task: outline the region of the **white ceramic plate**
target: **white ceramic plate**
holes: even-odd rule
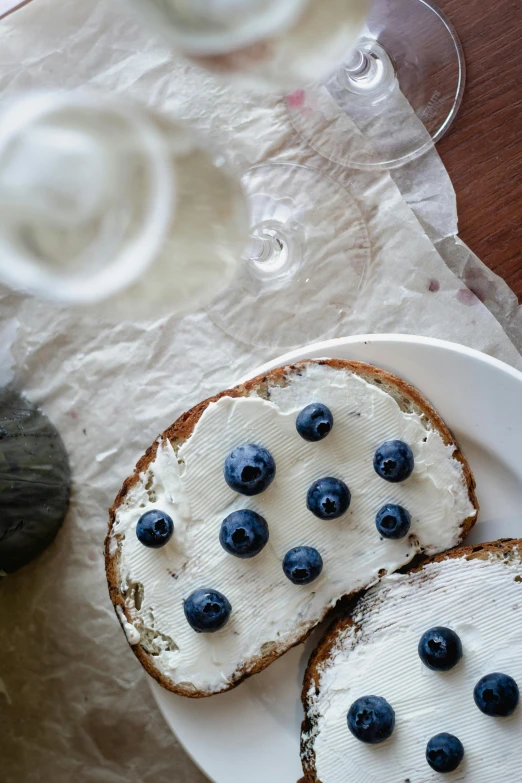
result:
[[[304,359],[324,357],[357,360],[373,364],[395,373],[419,388],[441,414],[456,437],[477,479],[477,492],[481,507],[479,521],[468,539],[469,544],[505,537],[522,537],[522,373],[495,359],[459,345],[433,339],[396,335],[373,335],[352,337],[315,344],[292,352],[252,371],[249,378],[281,365]],[[302,716],[300,692],[306,661],[319,635],[317,631],[306,644],[292,650],[259,675],[250,679],[231,692],[199,701],[174,696],[151,680],[154,695],[166,720],[192,758],[214,783],[295,783],[300,778],[299,739]]]

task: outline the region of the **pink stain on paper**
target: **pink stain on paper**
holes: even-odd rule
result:
[[[495,285],[487,276],[484,271],[478,268],[468,268],[464,275],[464,281],[467,286],[483,304],[488,299],[494,299],[495,295]]]
[[[78,415],[76,411],[75,410],[71,410],[71,416],[75,421],[78,417]]]
[[[306,95],[304,90],[300,89],[288,95],[287,98],[288,105],[292,108],[296,109],[301,108],[305,105]]]
[[[467,306],[472,306],[477,304],[479,300],[474,293],[467,288],[463,288],[458,290],[456,296],[459,302]]]
[[[440,289],[440,282],[435,279],[431,279],[428,287],[428,291],[433,292],[438,292]]]

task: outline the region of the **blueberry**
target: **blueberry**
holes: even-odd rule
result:
[[[422,661],[429,669],[437,671],[449,671],[461,660],[463,653],[461,640],[457,634],[449,628],[438,626],[426,631],[421,638],[418,647],[418,652]]]
[[[331,430],[333,425],[333,417],[331,411],[324,405],[320,403],[312,403],[302,410],[297,417],[296,424],[297,431],[302,438],[310,442],[316,442],[325,438]]]
[[[399,505],[387,504],[381,508],[376,517],[376,526],[379,533],[382,537],[390,539],[400,539],[406,537],[411,525],[411,516],[407,510]]]
[[[230,554],[243,559],[251,558],[260,553],[268,541],[269,537],[268,525],[262,516],[251,510],[240,510],[232,513],[223,521],[220,532],[220,542],[223,548]]]
[[[318,480],[313,483],[309,489],[307,495],[307,508],[316,516],[321,519],[328,520],[333,520],[343,515],[349,507],[351,500],[351,494],[346,484],[341,480],[331,477],[327,477]]]
[[[249,496],[257,495],[267,489],[275,477],[276,467],[273,457],[266,448],[253,444],[247,444],[236,447],[226,458],[224,468],[224,477],[227,484],[235,491],[241,494]]]
[[[392,483],[396,483],[404,481],[412,474],[414,467],[414,458],[410,447],[402,441],[394,440],[383,443],[376,451],[374,457],[374,468],[378,475],[387,481]]]
[[[351,705],[347,717],[348,727],[353,736],[364,743],[377,744],[386,740],[392,735],[395,724],[395,712],[384,698],[375,696],[360,697]]]
[[[476,685],[474,691],[474,699],[477,706],[484,714],[494,717],[506,717],[511,715],[517,707],[519,702],[519,689],[514,679],[507,675],[500,673],[493,673],[483,677]]]
[[[217,631],[224,627],[228,621],[232,610],[231,606],[227,598],[221,593],[215,590],[209,589],[198,589],[191,594],[184,602],[184,610],[187,621],[194,630],[199,633],[212,633]]]
[[[431,768],[437,772],[442,773],[447,773],[456,770],[463,760],[464,754],[464,747],[458,738],[448,733],[441,733],[431,738],[427,745],[426,752],[426,759]]]
[[[157,549],[166,545],[173,535],[174,529],[173,522],[169,515],[159,510],[155,509],[143,514],[139,519],[136,528],[136,534],[139,540],[144,546]]]
[[[304,585],[309,584],[319,577],[323,568],[323,561],[320,554],[315,548],[304,546],[293,548],[286,553],[283,563],[283,570],[288,579],[295,584]]]

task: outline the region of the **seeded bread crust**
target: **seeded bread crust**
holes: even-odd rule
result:
[[[418,413],[426,426],[439,432],[445,444],[455,446],[454,457],[461,463],[471,503],[478,511],[478,504],[475,493],[475,481],[470,469],[455,440],[442,419],[425,398],[413,387],[401,379],[379,368],[363,363],[329,359],[298,363],[278,368],[210,398],[202,402],[184,414],[155,441],[138,462],[133,474],[125,480],[122,487],[109,511],[109,528],[105,543],[105,564],[110,596],[121,624],[126,621],[132,622],[125,605],[125,596],[120,575],[120,545],[115,552],[111,535],[118,509],[131,489],[138,481],[140,476],[154,460],[160,443],[168,439],[176,451],[189,438],[203,413],[210,404],[224,397],[247,397],[254,391],[263,399],[270,399],[270,388],[277,386],[286,386],[292,375],[299,375],[308,364],[317,364],[355,373],[367,382],[378,386],[391,395],[403,411]],[[289,643],[272,645],[271,649],[251,659],[246,665],[237,668],[229,684],[222,687],[222,691],[231,689],[247,678],[263,670],[291,648],[303,642],[314,629],[314,626],[298,627]],[[130,647],[147,672],[163,687],[175,693],[192,698],[201,698],[213,695],[216,691],[202,691],[182,685],[177,685],[156,668],[153,656],[139,643]],[[462,522],[459,541],[463,540],[477,519],[475,514]],[[326,608],[322,620],[329,612]]]
[[[340,636],[351,626],[355,625],[351,617],[352,612],[356,610],[357,602],[353,603],[351,612],[337,618],[327,630],[311,655],[305,674],[302,693],[302,700],[305,716],[302,726],[301,741],[301,754],[304,776],[298,783],[322,783],[316,774],[314,745],[313,741],[316,722],[309,716],[312,708],[311,692],[318,696],[320,692],[320,682],[322,673],[328,666],[332,655],[337,647]],[[441,562],[451,559],[465,558],[467,560],[487,560],[492,556],[509,560],[515,556],[522,557],[522,539],[500,539],[496,541],[468,547],[458,547],[431,558],[424,558],[422,564],[410,569],[407,573],[412,574],[422,571],[427,564]]]

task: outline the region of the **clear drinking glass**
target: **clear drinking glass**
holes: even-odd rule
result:
[[[185,129],[131,103],[93,92],[28,94],[10,102],[0,111],[0,280],[16,289],[64,304],[89,305],[106,301],[106,312],[115,318],[152,316],[194,309],[214,296],[234,278],[247,237],[248,213],[243,191],[220,158],[212,157]]]

